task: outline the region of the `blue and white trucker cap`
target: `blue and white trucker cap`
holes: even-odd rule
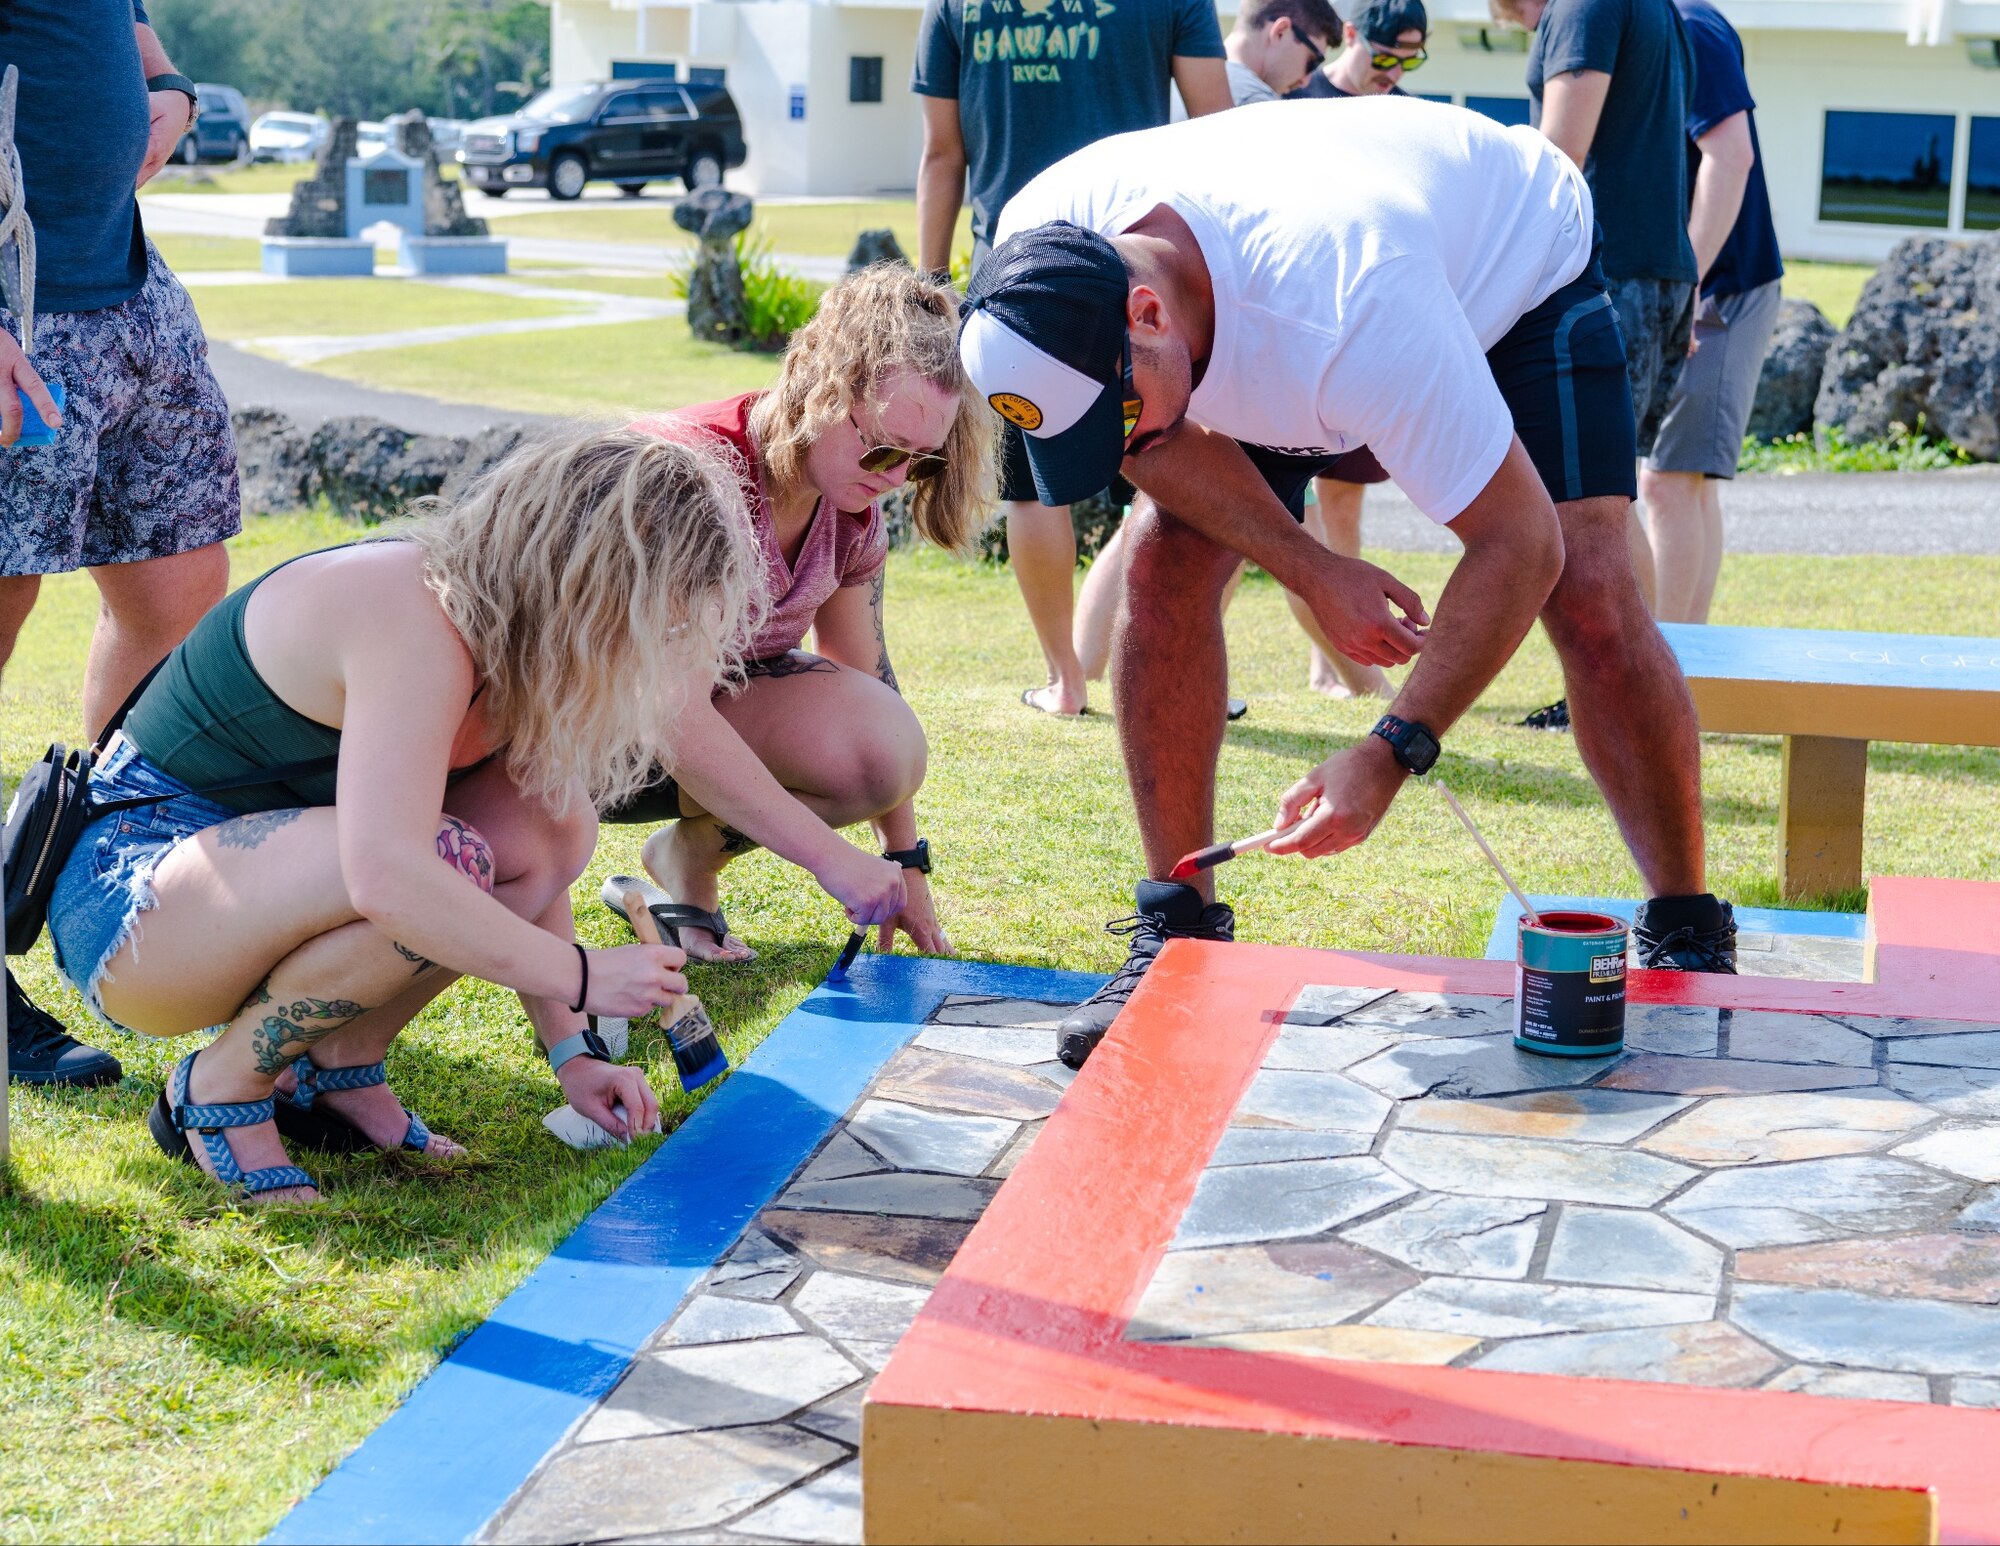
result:
[[[996,412],[1022,432],[1038,495],[1044,504],[1061,505],[1086,499],[1109,486],[1119,471],[1130,426],[1123,384],[1129,355],[1126,326],[1128,270],[1107,238],[1067,222],[1053,222],[1015,234],[993,249],[974,275],[961,311],[960,356],[968,375]]]

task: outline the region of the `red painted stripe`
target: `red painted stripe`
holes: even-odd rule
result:
[[[1436,991],[1511,994],[1508,964],[1174,941],[1165,949],[1131,1004],[974,1231],[870,1394],[876,1402],[1112,1420],[1160,1421],[1504,1452],[1529,1456],[1938,1491],[1944,1541],[2000,1542],[2000,1412],[1576,1378],[1355,1363],[1122,1342],[1122,1335],[1213,1149],[1300,987],[1309,982]],[[1630,990],[1637,1001],[1987,1019],[1997,1000],[1983,986],[1995,964],[1977,945],[2000,908],[2000,885],[1940,896],[1925,883],[1877,883],[1874,895],[1886,982],[1856,985],[1634,972]],[[1972,959],[1950,976],[1934,971],[1937,951]],[[1940,909],[1962,921],[1936,928]]]

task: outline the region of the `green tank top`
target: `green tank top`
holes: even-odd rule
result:
[[[256,770],[338,754],[341,731],[310,719],[282,701],[255,669],[247,649],[243,618],[251,595],[275,568],[232,593],[210,610],[172,653],[126,717],[123,732],[152,764],[194,788]],[[218,792],[206,798],[239,813],[335,803],[336,774],[329,773],[297,781]]]

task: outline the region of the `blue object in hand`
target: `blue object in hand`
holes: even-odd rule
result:
[[[26,393],[17,388],[17,395],[23,415],[21,432],[14,444],[18,449],[48,447],[56,442],[58,428],[46,423]],[[51,381],[45,384],[59,411],[66,408],[66,396],[62,383]]]

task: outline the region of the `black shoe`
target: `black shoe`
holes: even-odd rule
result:
[[[79,1043],[67,1033],[62,1024],[27,998],[9,970],[6,974],[6,1006],[8,1041],[8,1071],[10,1080],[31,1084],[85,1087],[118,1081],[123,1075],[122,1065],[110,1053]]]
[[[1569,708],[1566,697],[1529,714],[1518,724],[1522,727],[1538,730],[1567,732],[1571,729],[1571,722]]]
[[[1234,913],[1225,903],[1204,903],[1198,890],[1181,883],[1141,880],[1136,889],[1136,915],[1107,924],[1107,932],[1131,937],[1127,961],[1103,987],[1081,1004],[1059,1026],[1059,1058],[1067,1067],[1080,1070],[1126,1003],[1167,938],[1186,938],[1233,941]]]
[[[1634,918],[1634,937],[1642,967],[1736,975],[1736,927],[1731,905],[1707,893],[1696,896],[1657,898],[1641,904]]]

